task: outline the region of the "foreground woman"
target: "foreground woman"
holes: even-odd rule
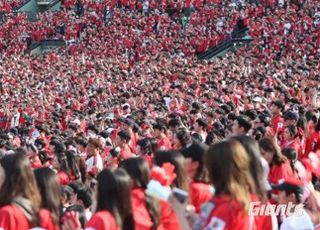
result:
[[[41,209],[41,198],[39,193],[34,175],[31,168],[30,162],[26,155],[22,153],[14,153],[3,157],[0,161],[0,229],[19,229],[21,230],[39,227],[50,230],[53,229],[58,229],[58,226],[54,225],[51,213],[47,210]]]

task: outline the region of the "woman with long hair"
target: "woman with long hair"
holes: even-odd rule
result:
[[[98,174],[97,179],[97,183],[93,196],[96,198],[92,199],[97,202],[93,204],[95,212],[92,217],[86,225],[86,228],[92,228],[98,230],[134,230],[134,223],[132,215],[131,196],[131,187],[130,178],[128,174],[123,169],[119,169],[112,171],[108,169],[104,169]]]
[[[152,150],[152,144],[150,138],[146,138],[139,140],[137,143],[137,154],[148,162],[150,169],[153,165],[153,158],[154,158]]]
[[[208,172],[205,166],[204,159],[205,152],[208,150],[208,146],[204,144],[195,141],[192,145],[187,148],[181,150],[181,152],[185,158],[184,163],[185,163],[185,167],[189,182],[189,193],[190,203],[194,206],[197,214],[200,210],[201,205],[209,201],[212,196],[214,191],[213,187],[209,184]]]
[[[260,149],[262,155],[266,160],[268,162],[270,170],[269,172],[268,179],[271,184],[277,184],[283,180],[291,177],[295,175],[290,166],[290,164],[286,157],[282,155],[280,147],[277,144],[273,139],[267,138],[262,138],[259,143]]]
[[[159,151],[155,153],[154,157],[154,161],[155,165],[157,165],[161,167],[165,162],[171,163],[175,167],[174,171],[177,176],[172,185],[173,186],[179,188],[183,190],[188,191],[188,182],[186,172],[184,165],[184,159],[183,155],[179,152],[177,151],[171,150],[169,151]]]
[[[61,214],[62,209],[61,198],[61,188],[59,182],[59,180],[55,172],[49,168],[40,168],[33,171],[36,179],[36,182],[42,199],[41,202],[41,207],[50,211],[53,220],[56,225],[59,225],[59,222]]]
[[[194,227],[194,229],[206,229],[214,226],[217,229],[230,229],[247,230],[254,229],[255,221],[253,216],[249,217],[248,213],[250,204],[252,201],[252,195],[256,193],[255,185],[250,173],[250,163],[248,155],[242,145],[238,141],[230,139],[232,140],[223,141],[213,145],[210,147],[205,156],[205,160],[209,175],[210,180],[215,189],[215,193],[212,198],[201,210],[199,218]]]
[[[248,155],[249,159],[250,173],[254,181],[256,190],[256,194],[259,198],[261,200],[266,200],[267,196],[266,191],[271,189],[270,185],[268,183],[267,178],[264,178],[263,171],[263,165],[266,161],[262,156],[260,152],[259,145],[257,141],[245,135],[236,135],[238,136],[234,136],[230,139],[233,139],[239,141],[245,149]]]
[[[133,215],[135,223],[135,229],[143,230],[170,229],[175,230],[179,230],[180,226],[177,218],[175,214],[170,207],[169,203],[158,199],[151,195],[146,193],[147,185],[150,179],[150,170],[147,163],[144,159],[140,158],[131,158],[121,162],[120,165],[121,168],[125,169],[130,176],[133,182],[133,186],[131,194],[132,195],[131,199],[133,208]]]
[[[5,229],[29,229],[33,227],[41,227],[45,229],[56,229],[57,227],[54,223],[51,217],[51,213],[47,210],[41,209],[41,197],[37,185],[34,174],[33,174],[29,159],[22,153],[13,153],[15,154],[6,155],[0,159],[0,228]]]
[[[249,165],[250,173],[255,185],[256,192],[252,197],[257,201],[261,201],[261,205],[269,204],[268,198],[267,194],[271,194],[271,187],[268,181],[268,175],[269,167],[267,162],[261,155],[258,142],[252,138],[246,135],[238,135],[231,138],[240,142],[245,149],[249,158]],[[275,215],[260,215],[260,218],[256,218],[256,223],[259,229],[273,229],[277,228],[278,224],[277,220]]]
[[[179,128],[174,134],[173,139],[173,145],[175,149],[182,149],[187,147],[191,145],[192,143],[192,138],[189,131],[187,129],[183,128]]]
[[[285,127],[283,137],[284,135],[284,140],[281,146],[281,149],[288,148],[294,148],[296,151],[298,155],[296,156],[300,159],[301,159],[303,155],[303,151],[305,146],[301,145],[300,141],[298,137],[298,130],[296,126],[294,125],[289,125]]]

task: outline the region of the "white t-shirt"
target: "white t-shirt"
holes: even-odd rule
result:
[[[304,209],[301,212],[292,214],[292,215],[284,219],[280,227],[280,230],[310,230],[314,229],[312,222],[309,216]]]
[[[100,155],[101,154],[99,154],[95,156],[91,156],[86,162],[87,170],[87,172],[90,172],[94,167],[95,166],[96,166],[98,171],[102,171],[103,167],[103,161]]]

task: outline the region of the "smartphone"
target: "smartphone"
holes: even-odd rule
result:
[[[189,194],[185,191],[178,188],[173,188],[172,192],[175,197],[180,201],[178,202],[184,203],[186,202],[188,195]]]

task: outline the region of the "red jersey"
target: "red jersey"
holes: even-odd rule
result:
[[[135,229],[142,230],[152,230],[153,223],[147,208],[145,200],[146,199],[145,194],[143,189],[139,188],[134,188],[131,193],[131,199],[133,210],[133,216],[135,224]],[[180,225],[175,213],[171,208],[170,204],[168,202],[160,200],[160,221],[157,230],[181,230]]]
[[[95,213],[86,225],[86,228],[91,228],[97,230],[120,230],[120,229],[117,225],[115,220],[111,213],[107,211],[100,211]]]
[[[283,128],[284,124],[284,119],[280,116],[275,116],[277,117],[273,117],[271,122],[272,126],[273,129],[275,133],[277,133]]]
[[[213,190],[211,186],[208,184],[201,182],[192,182],[189,184],[189,188],[190,200],[193,206],[195,207],[196,213],[199,213],[201,205],[208,202],[211,198],[213,194]]]
[[[249,218],[248,214],[243,208],[240,202],[236,201],[225,195],[220,196],[214,196],[211,201],[204,205],[201,209],[199,218],[194,228],[195,229],[207,230],[212,229],[237,230],[248,230],[255,229],[255,220],[253,216]]]
[[[170,142],[169,138],[165,137],[160,140],[158,140],[158,149],[162,151],[169,150],[172,148],[171,142]]]
[[[70,183],[70,179],[67,173],[63,172],[64,171],[59,171],[57,174],[59,181],[60,185],[68,185]]]
[[[121,150],[120,153],[120,159],[122,160],[127,159],[133,157],[133,155],[131,151],[129,150]]]
[[[5,206],[0,208],[0,229],[29,229],[32,227],[26,217],[22,210],[18,207],[14,205],[7,205]],[[50,212],[46,210],[42,209],[39,214],[40,218],[40,227],[45,229],[50,230],[58,229],[58,227],[54,225]]]
[[[305,153],[303,157],[308,157],[309,153],[312,152],[316,152],[320,147],[320,146],[316,144],[319,143],[320,143],[320,133],[316,132],[311,132],[309,138],[306,139],[306,144]]]
[[[297,156],[299,160],[302,159],[303,155],[303,150],[302,152],[301,144],[297,138],[291,141],[284,141],[282,145],[281,146],[282,149],[287,148],[292,148],[296,150]]]
[[[270,168],[270,173],[269,171],[268,179],[271,184],[278,184],[279,182],[279,180],[281,180],[295,176],[294,172],[293,172],[291,167],[290,166],[289,162],[285,162],[287,163],[282,163],[280,166],[276,165]]]

